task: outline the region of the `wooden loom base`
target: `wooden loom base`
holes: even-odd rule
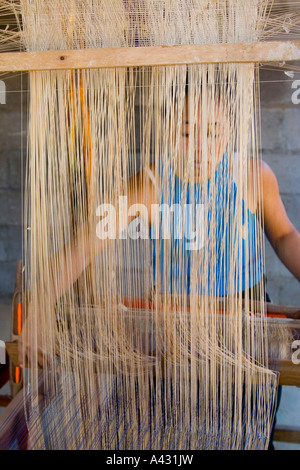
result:
[[[277,327],[290,330],[294,340],[300,339],[300,308],[291,306],[283,306],[267,303],[266,302],[267,327],[271,329],[275,320]],[[270,363],[269,367],[279,373],[279,385],[294,386],[300,386],[300,365],[293,363],[292,359],[283,358],[273,361],[270,357]],[[149,312],[156,310],[156,306],[155,302],[142,299],[130,298],[122,298],[119,304],[129,309],[136,310],[141,313],[146,312],[149,317]],[[18,355],[18,345],[17,341],[11,341],[6,343],[6,349],[11,361],[15,366],[19,366]],[[222,315],[227,313],[224,309],[224,304],[220,300],[218,312]],[[189,306],[185,307],[184,312],[188,314],[190,310]],[[174,309],[177,314],[178,306],[170,307]],[[163,311],[163,303],[159,306]],[[291,349],[291,357],[293,351]]]
[[[13,449],[17,447],[19,449],[26,450],[28,445],[28,431],[25,419],[25,415],[24,411],[26,404],[24,400],[23,390],[21,390],[5,409],[0,416],[0,450]],[[275,429],[273,441],[281,441],[291,443],[300,443],[300,427],[284,427],[280,426]]]

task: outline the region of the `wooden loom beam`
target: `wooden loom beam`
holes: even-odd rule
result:
[[[107,48],[76,50],[44,51],[32,52],[9,52],[0,54],[0,72],[40,71],[53,70],[135,67],[150,66],[187,65],[214,63],[250,63],[300,61],[300,41],[271,41],[268,42],[188,45],[159,46],[120,48]]]

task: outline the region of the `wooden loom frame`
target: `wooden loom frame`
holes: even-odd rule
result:
[[[183,65],[214,63],[250,63],[300,61],[300,41],[271,41],[269,42],[239,43],[222,44],[188,45],[160,46],[121,48],[105,48],[95,49],[28,52],[9,52],[0,54],[0,72],[58,70],[129,67]]]
[[[155,66],[182,65],[190,65],[212,63],[281,63],[296,61],[300,60],[300,41],[268,41],[270,42],[196,45],[119,48],[29,52],[0,53],[0,72],[19,72],[80,69]],[[293,385],[300,386],[300,366],[295,366],[291,361],[281,365],[281,378],[279,382],[283,385]],[[300,443],[300,428],[276,428],[274,440]],[[9,414],[10,410],[19,408],[22,401],[22,390],[20,390],[0,418],[0,424]],[[300,318],[299,309],[295,308],[292,314],[300,329]],[[10,362],[15,363],[15,357]],[[283,313],[286,308],[282,307]],[[15,353],[11,352],[13,358]],[[291,311],[289,310],[287,318]]]

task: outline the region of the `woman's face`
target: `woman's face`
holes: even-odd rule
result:
[[[229,137],[229,130],[228,119],[224,107],[216,101],[214,104],[208,102],[207,110],[202,109],[201,100],[199,100],[198,106],[193,106],[193,114],[189,112],[188,97],[186,100],[179,136],[179,151],[177,167],[184,171],[187,169],[187,164],[192,165],[194,173],[194,179],[196,183],[210,178],[214,175],[217,166],[226,150]]]

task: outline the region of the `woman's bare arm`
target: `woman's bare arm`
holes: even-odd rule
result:
[[[295,277],[300,283],[300,234],[289,219],[280,196],[278,184],[276,177],[271,169],[266,163],[262,162],[261,168],[262,192],[262,210],[264,221],[264,226],[266,235],[279,258],[287,268]]]
[[[50,286],[47,286],[49,294],[47,300],[50,310],[54,311],[55,305],[64,294],[77,280],[82,273],[89,265],[108,245],[112,241],[110,238],[102,239],[97,236],[96,227],[89,227],[88,224],[84,224],[78,228],[73,238],[49,261],[50,277]],[[126,184],[127,188],[126,195],[128,208],[136,204],[143,204],[146,208],[149,215],[148,223],[151,223],[150,219],[151,215],[151,205],[155,199],[155,189],[146,171],[142,171],[129,179]],[[31,327],[27,328],[25,323],[24,332],[19,339],[19,361],[21,366],[23,361],[23,349],[28,352],[30,348],[31,340]],[[126,229],[133,217],[126,217],[120,218],[120,207],[117,201],[103,201],[114,205],[116,212],[116,238],[122,230]],[[37,305],[30,302],[27,311],[27,315],[26,324],[30,324],[31,311],[40,309],[39,301],[37,300]],[[37,354],[39,363],[42,364],[43,358],[42,348],[38,348]],[[118,225],[121,219],[123,220],[122,226]]]

